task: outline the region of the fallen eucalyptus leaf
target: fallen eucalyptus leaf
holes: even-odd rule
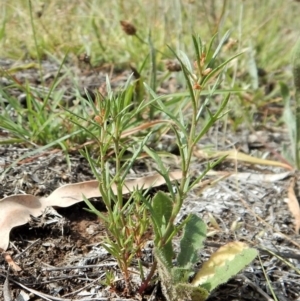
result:
[[[84,200],[83,196],[87,198],[97,197],[101,197],[99,189],[99,183],[95,180],[65,185],[58,188],[45,198],[41,198],[31,195],[14,195],[6,197],[0,200],[0,249],[5,250],[8,248],[9,242],[9,234],[12,228],[25,224],[30,220],[30,216],[37,217],[42,214],[47,207],[51,206],[64,207],[68,207]],[[138,188],[148,189],[150,187],[154,187],[159,186],[165,183],[164,178],[157,173],[153,175],[125,181],[123,187],[123,194],[129,193]],[[180,179],[182,175],[181,171],[170,172],[170,177],[172,180],[176,180]],[[116,187],[114,184],[112,187],[113,192],[116,192]]]

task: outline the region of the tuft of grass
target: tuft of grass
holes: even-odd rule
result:
[[[2,33],[0,56],[7,56],[17,58],[37,58],[37,44],[39,56],[44,57],[49,53],[62,57],[70,48],[75,54],[86,53],[92,56],[92,62],[118,62],[130,61],[138,63],[140,56],[145,57],[148,52],[147,43],[142,43],[133,37],[125,37],[119,22],[125,19],[135,26],[138,37],[146,37],[151,30],[153,43],[162,52],[171,55],[165,45],[170,45],[174,50],[184,49],[190,56],[193,50],[188,43],[188,33],[200,32],[205,41],[214,33],[219,32],[219,39],[229,28],[233,30],[233,37],[238,40],[241,48],[248,47],[250,41],[254,41],[259,60],[259,65],[264,64],[274,69],[279,67],[283,62],[287,63],[286,50],[293,42],[294,36],[289,30],[297,29],[296,6],[299,4],[291,2],[288,6],[284,0],[275,0],[262,3],[257,0],[249,2],[241,1],[183,1],[173,0],[169,2],[140,0],[136,2],[111,0],[81,2],[77,1],[68,2],[55,0],[45,3],[35,0],[19,0],[14,2],[4,1],[0,4],[2,13],[0,23],[2,27]],[[22,30],[26,28],[32,28],[32,21],[35,27],[35,32]]]
[[[66,111],[62,113],[61,107],[63,94],[56,90],[56,87],[62,79],[57,77],[65,61],[62,61],[61,65],[53,82],[50,88],[38,89],[31,87],[29,83],[21,84],[8,72],[3,71],[13,84],[8,87],[1,88],[1,94],[6,101],[1,103],[1,114],[0,127],[9,133],[9,138],[6,140],[1,140],[0,144],[16,143],[34,145],[34,146],[52,144],[56,141],[61,140],[57,144],[61,145],[64,149],[69,147],[62,145],[61,137],[66,136],[74,143],[83,143],[87,139],[86,135],[82,136],[79,135],[80,129],[70,122],[69,113]],[[8,94],[6,89],[16,88],[24,92],[24,102]],[[80,107],[81,115],[87,117],[87,112],[83,101]]]

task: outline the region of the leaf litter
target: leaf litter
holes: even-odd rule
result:
[[[69,207],[79,202],[84,201],[84,198],[102,197],[99,188],[99,182],[96,180],[92,180],[83,182],[65,185],[58,188],[45,198],[39,198],[33,195],[25,194],[14,195],[3,198],[0,202],[0,250],[6,250],[9,243],[9,234],[12,228],[27,223],[30,219],[30,217],[38,217],[45,211],[47,207]],[[127,194],[139,188],[148,189],[154,187],[164,185],[164,178],[159,174],[157,173],[152,175],[131,180],[124,181],[123,194]],[[174,171],[169,174],[171,180],[179,180],[181,177],[181,171]],[[112,190],[115,194],[117,191],[117,187],[112,185]]]
[[[1,227],[1,247],[6,251],[0,265],[0,274],[5,284],[5,294],[8,299],[8,281],[14,296],[29,296],[26,300],[105,300],[112,299],[119,300],[131,298],[138,300],[140,296],[122,297],[122,277],[113,258],[101,246],[101,242],[106,233],[102,222],[91,214],[83,210],[84,205],[80,202],[83,190],[103,212],[97,188],[98,184],[93,179],[89,166],[79,155],[70,155],[71,164],[68,165],[61,151],[43,154],[14,166],[0,180],[0,224],[5,226]],[[299,296],[299,275],[281,260],[280,256],[298,268],[300,259],[298,225],[297,189],[289,182],[294,180],[297,187],[300,180],[299,174],[290,171],[288,165],[280,163],[275,158],[270,161],[251,161],[248,156],[227,152],[229,158],[203,180],[214,184],[195,188],[189,195],[178,218],[178,222],[190,212],[198,214],[207,222],[210,232],[204,250],[199,257],[199,264],[207,260],[214,251],[226,243],[237,240],[244,241],[260,250],[261,258],[275,293],[284,300],[297,300]],[[219,288],[213,293],[209,300],[260,300],[264,297],[259,290],[268,293],[268,287],[258,262],[254,262],[244,272]],[[28,150],[8,145],[0,150],[2,172],[8,166],[23,155]],[[228,144],[235,145],[243,141],[243,147],[254,147],[253,137],[241,131],[227,137]],[[92,72],[82,75],[82,90],[101,86],[104,82],[99,75]],[[144,180],[152,174],[150,166],[156,163],[144,164],[147,158],[143,158],[143,162],[137,162],[132,177]],[[39,86],[36,72],[21,70],[15,74],[19,81],[29,81]],[[147,266],[152,262],[152,245],[151,236],[144,248],[142,258],[147,274]],[[203,171],[207,158],[202,154],[195,155],[196,159],[193,168],[196,177]],[[108,271],[114,274],[114,285],[109,288],[103,282]],[[55,65],[44,61],[44,67],[49,70],[47,80],[56,72]],[[277,141],[287,141],[283,132],[281,137],[270,141],[276,149],[281,148]],[[217,145],[213,134],[199,143]],[[116,81],[117,85],[129,75],[126,70]],[[22,101],[22,93],[16,89],[10,92]],[[271,136],[267,129],[258,131],[260,135]],[[134,283],[140,281],[134,277],[134,271],[138,271],[138,265],[132,267]],[[56,206],[52,211],[45,211],[47,200],[49,206]],[[11,245],[7,248],[9,231],[18,224],[10,234]],[[73,86],[67,81],[60,83],[68,88]],[[72,101],[70,94],[66,93],[66,101]],[[224,176],[225,172],[226,177],[215,182],[216,177]],[[13,211],[11,204],[15,205],[20,211]],[[8,278],[8,265],[13,268]],[[176,170],[176,166],[171,164],[172,170]],[[258,148],[263,149],[264,144],[260,144]],[[162,185],[154,189],[164,189]],[[66,192],[67,198],[62,197]]]

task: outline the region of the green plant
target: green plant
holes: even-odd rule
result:
[[[93,123],[98,130],[97,134],[93,134],[98,146],[98,154],[97,159],[93,159],[87,151],[82,153],[87,157],[95,175],[99,182],[99,187],[103,201],[107,210],[107,214],[103,214],[94,207],[92,203],[86,200],[90,211],[94,212],[106,223],[108,234],[103,245],[116,259],[120,268],[123,273],[127,289],[130,290],[130,273],[129,268],[133,259],[141,253],[141,249],[144,243],[143,237],[149,226],[146,207],[141,201],[143,194],[138,188],[127,200],[123,194],[123,190],[125,179],[137,158],[142,151],[149,138],[151,133],[140,137],[132,137],[124,136],[125,130],[134,125],[141,111],[145,109],[145,104],[135,107],[132,101],[132,97],[134,88],[129,79],[123,90],[118,93],[112,93],[108,80],[107,82],[108,96],[104,99],[98,94],[97,103],[94,107],[95,117]],[[126,152],[130,154],[130,160],[124,160]],[[111,190],[114,183],[117,188],[116,194]],[[110,164],[113,164],[113,173]],[[109,157],[113,162],[109,163]]]
[[[186,224],[175,226],[176,215],[188,193],[202,178],[202,174],[193,178],[191,170],[192,156],[192,147],[222,115],[229,98],[225,98],[218,112],[212,104],[219,101],[223,93],[216,88],[223,78],[229,79],[232,92],[240,88],[241,109],[239,123],[235,120],[236,129],[247,120],[251,126],[258,108],[270,100],[264,95],[258,75],[259,67],[267,70],[268,78],[286,80],[287,72],[279,72],[288,62],[286,51],[294,41],[293,30],[297,14],[296,1],[287,6],[284,0],[260,2],[256,0],[250,1],[174,1],[172,6],[166,1],[154,1],[145,6],[142,0],[136,2],[111,0],[73,2],[62,0],[54,0],[41,7],[35,2],[20,0],[14,3],[7,1],[1,3],[0,37],[2,57],[45,59],[50,53],[61,58],[71,48],[75,55],[84,52],[92,56],[92,64],[103,62],[135,62],[143,76],[136,80],[134,85],[127,83],[123,92],[136,101],[127,103],[122,112],[111,112],[110,105],[117,107],[116,103],[125,96],[110,92],[104,102],[99,95],[97,106],[81,98],[78,107],[61,110],[62,91],[57,88],[57,80],[51,88],[52,92],[40,93],[28,84],[20,86],[16,80],[14,86],[26,93],[26,107],[21,106],[18,100],[11,96],[6,86],[1,86],[1,112],[0,127],[5,130],[0,143],[14,143],[33,146],[32,155],[59,145],[65,152],[86,141],[100,146],[102,150],[95,149],[104,157],[95,159],[95,153],[88,149],[86,154],[106,194],[106,204],[112,210],[100,216],[110,225],[113,217],[117,222],[106,242],[107,248],[112,244],[111,251],[118,259],[128,282],[130,272],[128,268],[132,260],[127,251],[131,248],[138,254],[144,238],[142,232],[148,227],[156,228],[154,218],[150,226],[146,218],[154,205],[161,199],[166,201],[172,209],[159,224],[163,229],[155,231],[156,248],[155,252],[162,280],[175,286],[187,282],[186,278],[174,277],[173,265],[163,265],[172,246],[172,241],[181,230],[185,230]],[[121,197],[122,180],[128,173],[127,167],[132,165],[144,150],[156,161],[156,167],[166,179],[168,194],[159,193],[152,200],[145,192],[138,190],[129,198]],[[296,89],[296,105],[291,98],[286,84],[280,84],[285,104],[285,119],[293,146],[284,150],[290,164],[299,168],[299,56],[299,46],[296,46],[294,61],[294,77]],[[162,59],[171,55],[165,44],[172,45],[173,50],[184,49],[188,55],[179,54],[187,82],[188,92],[156,96],[156,88],[160,85]],[[162,134],[174,130],[183,162],[183,177],[179,184],[172,182],[158,152],[152,149],[153,141],[159,141]],[[249,76],[245,76],[247,61],[242,58],[235,66],[232,77],[225,72],[219,77],[217,68],[236,48],[240,50],[251,47],[251,58],[248,63],[252,65],[254,84],[251,91]],[[187,43],[187,32],[198,31],[200,27],[204,41],[218,29],[219,32],[204,52],[198,40],[196,47],[201,57],[197,56],[196,72],[188,61],[192,48]],[[232,37],[237,41],[236,45],[226,50],[212,60],[214,44],[222,39],[222,34],[227,28],[233,28]],[[136,25],[139,34],[132,39],[121,34],[119,22],[126,19]],[[149,112],[146,108],[150,108],[150,118],[161,118],[164,122],[152,124],[142,118]],[[150,274],[145,280],[140,268],[144,287],[153,279],[156,269],[155,263]],[[113,235],[126,223],[127,227],[116,245]],[[120,188],[116,197],[110,190],[110,184],[116,182]],[[3,70],[0,75],[13,80],[13,70]],[[232,112],[238,111],[236,102],[232,102]],[[139,37],[150,32],[148,41]],[[141,62],[140,57],[147,57],[147,52],[150,57]],[[136,225],[135,220],[141,220],[142,226]],[[166,273],[167,282],[163,278],[162,269]],[[30,67],[40,70],[40,64]],[[144,100],[146,90],[150,99]],[[207,168],[218,164],[218,159]],[[116,128],[118,118],[123,119]],[[122,133],[114,139],[115,132]],[[143,80],[149,85],[142,87]],[[29,32],[22,28],[32,28]],[[9,101],[5,105],[3,98]],[[150,72],[147,65],[152,65]]]
[[[179,56],[174,53],[181,64],[189,93],[189,97],[183,100],[176,115],[161,101],[154,91],[147,87],[156,101],[155,105],[157,110],[161,111],[173,121],[171,128],[175,134],[177,144],[179,148],[181,161],[182,178],[179,184],[172,184],[168,172],[157,153],[146,146],[144,148],[158,165],[158,171],[165,179],[168,189],[168,194],[159,191],[153,198],[151,202],[147,202],[155,235],[154,243],[156,248],[155,254],[156,260],[148,277],[144,282],[140,290],[142,292],[152,277],[157,266],[161,280],[165,285],[165,295],[168,300],[174,300],[178,297],[205,300],[211,290],[223,282],[220,276],[213,286],[209,283],[209,287],[203,283],[203,287],[190,285],[187,280],[191,274],[193,265],[197,259],[197,255],[205,235],[205,226],[201,219],[194,215],[190,215],[178,226],[174,225],[176,218],[189,191],[199,183],[206,173],[221,161],[222,157],[213,162],[208,163],[205,171],[193,179],[191,175],[191,167],[194,147],[213,125],[224,116],[226,106],[229,100],[229,93],[214,112],[210,111],[209,106],[224,68],[235,56],[222,63],[217,64],[217,57],[229,34],[227,32],[213,52],[214,37],[206,47],[198,36],[193,38],[196,60],[193,69],[186,55],[182,52]],[[172,241],[181,229],[185,229],[181,244],[181,251],[177,258],[178,267],[172,268],[172,260],[174,256]],[[239,262],[240,270],[254,259],[256,253],[253,249],[251,256],[246,259],[240,252],[238,257],[232,259],[235,265]],[[203,90],[212,85],[211,94],[203,101],[200,97]],[[229,269],[224,279],[229,279],[235,272]],[[185,118],[187,108],[191,118]],[[185,249],[188,245],[189,250]]]
[[[105,279],[99,282],[102,284],[106,286],[114,287],[115,277],[114,272],[110,270],[107,270],[105,273]]]
[[[145,239],[142,233],[150,227],[148,216],[149,214],[154,234],[155,259],[148,277],[144,278],[142,267],[140,271],[143,282],[140,288],[140,294],[144,291],[152,280],[157,268],[162,282],[167,287],[172,287],[164,292],[168,300],[175,300],[177,295],[185,296],[194,299],[193,295],[206,299],[211,290],[231,277],[237,270],[228,269],[225,279],[218,275],[218,280],[211,280],[203,283],[203,287],[192,285],[188,281],[206,235],[205,223],[198,217],[192,214],[179,225],[175,225],[175,221],[190,190],[198,184],[208,171],[220,162],[223,157],[207,164],[205,171],[193,178],[191,171],[194,148],[199,141],[215,123],[223,117],[231,95],[227,94],[213,113],[209,107],[214,95],[218,94],[217,87],[225,67],[236,55],[224,62],[218,63],[217,56],[230,33],[226,33],[214,51],[215,35],[206,47],[199,37],[193,37],[196,61],[193,69],[188,58],[184,53],[174,54],[180,63],[186,82],[188,92],[179,101],[175,95],[176,102],[172,102],[173,95],[168,95],[169,102],[164,101],[161,96],[156,95],[155,91],[145,83],[145,88],[151,98],[141,102],[138,106],[134,106],[131,102],[133,90],[133,85],[128,81],[122,92],[116,94],[112,92],[107,80],[108,98],[99,99],[94,109],[96,114],[95,123],[98,127],[99,132],[96,138],[99,149],[99,157],[94,161],[87,151],[85,154],[99,182],[99,187],[107,212],[107,216],[100,212],[86,199],[90,211],[96,213],[107,225],[108,235],[103,245],[116,259],[125,279],[127,289],[130,289],[129,283],[130,277],[129,267],[134,257],[138,255]],[[174,131],[180,154],[182,177],[179,183],[172,183],[168,168],[164,165],[159,153],[149,146],[149,137],[153,135],[154,129],[137,137],[133,136],[125,142],[122,138],[125,128],[137,118],[150,105],[153,115],[163,116],[163,131]],[[142,151],[146,152],[155,162],[157,171],[164,179],[169,193],[159,192],[152,198],[142,192],[140,187],[130,196],[129,200],[125,202],[122,188],[129,171]],[[174,255],[172,239],[183,229],[184,233],[181,245],[181,251],[177,258],[178,267],[171,266]],[[231,259],[235,265],[240,261],[240,269],[247,265],[254,257],[240,259],[245,255],[242,250]],[[113,161],[114,171],[113,173],[107,160],[109,154]],[[131,153],[131,158],[124,161],[126,151]],[[117,186],[117,193],[113,193],[111,188],[113,184]],[[210,93],[204,90],[210,86]],[[206,96],[204,101],[201,97],[202,93]]]
[[[29,83],[23,84],[14,79],[13,74],[16,70],[2,71],[13,83],[9,88],[13,87],[19,89],[25,93],[25,103],[6,92],[6,87],[1,88],[0,92],[5,98],[7,102],[1,102],[1,113],[0,128],[10,132],[10,138],[1,140],[1,144],[17,143],[30,145],[34,146],[39,145],[56,144],[66,151],[69,147],[66,142],[73,139],[74,144],[82,142],[86,140],[86,131],[82,137],[83,131],[70,121],[70,115],[67,111],[63,112],[61,111],[63,93],[56,89],[58,84],[62,79],[58,78],[61,69],[64,64],[64,59],[50,88],[50,89],[45,88],[41,91],[33,87],[31,87]],[[74,108],[74,112],[80,111],[81,116],[86,117],[88,116],[84,100],[83,99],[80,107]],[[65,135],[65,139],[60,139]],[[32,66],[24,66],[27,67],[32,68]]]
[[[203,247],[203,243],[206,237],[206,225],[198,216],[191,214],[187,219],[184,228],[184,234],[180,242],[180,251],[176,260],[177,265],[173,266],[170,262],[172,258],[172,253],[163,252],[157,249],[155,251],[155,255],[158,265],[158,270],[164,294],[168,301],[185,300],[201,301],[206,300],[210,293],[218,286],[226,282],[252,261],[257,255],[257,251],[247,247],[244,243],[236,242],[228,243],[212,254],[209,260],[205,262],[197,274],[193,277],[193,281],[189,284],[189,279],[194,273],[193,266],[198,260],[198,253]],[[166,251],[166,247],[162,250]]]

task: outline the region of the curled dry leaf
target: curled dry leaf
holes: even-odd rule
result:
[[[294,188],[295,184],[295,179],[293,178],[288,189],[288,207],[291,213],[294,218],[295,228],[296,233],[298,233],[300,228],[300,209],[298,200],[295,194]]]
[[[9,243],[9,234],[12,228],[25,224],[30,220],[30,216],[36,217],[42,214],[46,207],[50,206],[65,207],[71,206],[79,202],[83,201],[83,195],[87,198],[97,197],[101,197],[99,189],[99,183],[95,180],[65,185],[55,190],[47,198],[41,198],[31,195],[15,195],[4,198],[0,201],[0,249],[7,250]],[[123,194],[127,194],[137,188],[142,188],[146,189],[152,187],[163,185],[165,182],[164,178],[158,174],[153,175],[130,180],[126,180],[123,186]],[[182,175],[181,171],[175,171],[168,174],[172,180],[176,180],[180,179]],[[116,186],[112,185],[113,192],[116,192]]]

